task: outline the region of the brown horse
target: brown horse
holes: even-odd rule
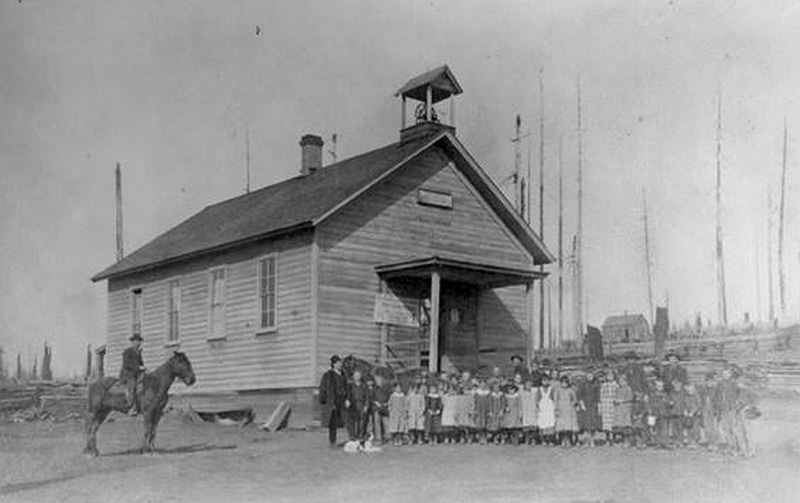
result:
[[[144,422],[144,433],[139,452],[153,452],[157,426],[168,400],[168,392],[175,379],[181,379],[188,387],[195,383],[195,376],[191,363],[184,353],[176,351],[167,361],[153,372],[145,374],[138,393],[138,398]],[[124,390],[114,386],[119,379],[108,377],[92,382],[88,388],[89,415],[86,422],[86,446],[83,454],[94,457],[99,454],[96,443],[96,432],[112,410],[126,412],[129,406],[125,398]]]

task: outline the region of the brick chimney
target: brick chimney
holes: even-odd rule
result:
[[[309,175],[322,167],[322,149],[324,142],[320,136],[307,134],[302,136],[299,144],[301,148],[301,175]]]

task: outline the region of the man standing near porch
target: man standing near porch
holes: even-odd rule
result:
[[[337,430],[344,426],[345,404],[347,397],[347,380],[342,371],[342,359],[337,355],[333,355],[330,360],[331,364],[331,368],[323,374],[319,388],[319,400],[322,407],[321,425],[328,427],[329,437],[329,443],[331,447],[335,447],[337,438]]]

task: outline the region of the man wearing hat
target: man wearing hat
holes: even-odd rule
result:
[[[520,355],[516,354],[512,356],[511,355],[510,359],[513,365],[512,376],[520,375],[522,383],[528,382],[531,378],[531,374],[528,368],[524,364],[524,358]]]
[[[331,368],[323,374],[319,388],[319,400],[322,407],[321,425],[328,427],[330,447],[335,447],[337,438],[337,430],[344,426],[344,419],[348,388],[347,384],[347,380],[342,370],[342,359],[337,355],[333,355],[330,359]]]
[[[125,386],[126,392],[126,400],[129,407],[129,414],[134,415],[138,414],[140,410],[137,398],[137,384],[146,369],[143,362],[142,355],[142,337],[137,333],[130,337],[131,345],[124,350],[122,357],[122,365],[119,376],[119,382]]]

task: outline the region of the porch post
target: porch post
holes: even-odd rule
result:
[[[429,372],[434,373],[438,372],[438,350],[439,328],[440,290],[440,275],[438,271],[431,272],[431,310],[430,319],[429,342],[429,354],[428,358],[429,364]]]
[[[380,349],[379,353],[381,365],[386,365],[386,361],[388,356],[387,346],[388,342],[388,323],[380,323]],[[382,279],[380,281],[380,293],[383,294],[387,292],[387,287],[386,280]]]
[[[529,367],[533,359],[533,355],[535,348],[533,341],[535,335],[533,331],[534,323],[534,295],[533,282],[528,281],[525,285],[526,322],[527,326],[525,342],[527,364]]]

